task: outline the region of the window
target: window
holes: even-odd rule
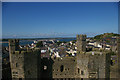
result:
[[[18,74],[18,72],[13,72],[13,74]]]
[[[60,71],[63,72],[64,68],[63,64],[62,66],[61,64]]]
[[[19,78],[19,80],[22,80],[22,78]]]
[[[80,79],[83,80],[83,78]]]
[[[16,67],[18,67],[18,63],[16,63]]]
[[[69,71],[69,68],[68,69]]]
[[[81,75],[84,75],[84,71],[81,71]]]
[[[44,66],[44,70],[47,70],[47,66]]]
[[[30,75],[30,71],[28,71],[29,76]]]
[[[78,75],[80,73],[80,69],[78,67]]]

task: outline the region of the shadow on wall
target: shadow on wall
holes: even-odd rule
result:
[[[41,77],[42,79],[40,80],[44,80],[44,79],[48,80],[52,80],[52,72],[53,68],[52,70],[53,66],[52,67],[53,63],[53,60],[50,58],[42,58],[41,61],[41,74],[42,72]]]

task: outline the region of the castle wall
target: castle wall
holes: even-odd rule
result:
[[[105,59],[105,55],[96,54],[96,52],[94,55],[90,55],[89,58],[89,68],[88,66],[89,72],[89,78],[105,78],[105,69],[106,65],[104,64],[106,64]]]
[[[73,57],[63,57],[65,58],[60,59],[62,58],[57,58],[52,61],[54,61],[53,68],[53,78],[75,78],[77,73],[76,70],[76,62],[77,62],[75,58]]]
[[[97,51],[86,52],[86,35],[77,35],[77,57],[76,55],[77,59],[77,68],[79,68],[81,73],[80,74],[78,77],[83,78],[109,78],[110,76],[110,54],[107,52],[98,52],[100,51],[96,52]]]
[[[35,79],[40,78],[40,74],[41,76],[40,71],[40,67],[41,65],[40,58],[41,60],[40,55],[40,51],[38,50],[34,50],[36,51],[30,51],[24,54],[24,68],[25,74],[25,78],[31,78]]]
[[[34,50],[36,51],[16,51],[12,53],[11,54],[11,64],[12,74],[12,78],[36,78],[34,79],[40,78],[40,64],[41,66],[40,59],[40,51],[38,50]]]
[[[45,79],[61,79],[59,78],[66,79],[72,79],[70,78],[76,79],[80,79],[82,80],[86,78],[109,78],[110,76],[110,54],[106,52],[95,52],[97,51],[86,52],[86,35],[77,35],[77,56],[75,57],[71,57],[53,58],[55,59],[47,58],[42,58],[41,60],[40,52],[41,54],[40,49],[36,49],[29,50],[31,49],[21,50],[15,47],[15,44],[18,48],[18,44],[14,42],[10,42],[14,44],[13,45],[11,44],[8,46],[12,47],[10,49],[10,57],[12,73],[12,77],[15,78],[24,78]]]
[[[110,54],[109,53],[105,53],[99,54],[102,52],[94,52],[94,55],[92,55],[92,52],[87,52],[84,54],[78,54],[77,57],[77,68],[81,69],[80,70],[80,75],[77,77],[84,78],[109,78],[110,76],[109,72],[110,70]],[[82,73],[84,74],[81,74],[81,72],[82,70],[83,72]]]
[[[89,55],[79,54],[77,54],[77,68],[79,71],[79,72],[77,76],[79,78],[88,78],[89,76],[88,69]]]
[[[41,73],[41,79],[44,80],[44,79],[51,80],[52,79],[53,71],[53,63],[54,63],[52,59],[50,58],[42,58],[41,61],[41,71],[42,75]]]
[[[36,49],[27,49],[29,48],[25,49],[20,49],[19,46],[19,40],[15,40],[17,39],[13,40],[9,40],[9,49],[10,59],[10,63],[12,78],[23,79],[27,79],[31,78],[35,79],[40,78],[41,73],[40,75],[41,56],[40,57],[41,52],[40,49],[34,48]]]
[[[24,52],[22,51],[20,55],[19,51],[14,51],[16,52],[11,53],[10,59],[11,59],[10,65],[11,65],[12,74],[12,78],[24,78],[25,77],[24,70]]]

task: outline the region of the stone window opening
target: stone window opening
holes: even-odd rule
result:
[[[63,72],[64,68],[63,64],[62,66],[61,64],[60,71]]]
[[[13,72],[13,74],[18,74],[18,72]]]
[[[69,68],[68,69],[69,71]]]
[[[81,71],[81,75],[84,75],[84,71]]]
[[[83,80],[83,78],[80,79]]]
[[[78,75],[80,73],[80,69],[78,67]]]
[[[61,80],[63,80],[62,77]]]
[[[30,75],[30,71],[28,71],[29,76]]]
[[[18,67],[18,63],[16,63],[16,67]]]
[[[44,70],[47,70],[47,66],[44,66]]]

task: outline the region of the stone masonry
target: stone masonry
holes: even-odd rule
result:
[[[80,79],[78,80],[91,79],[109,79],[110,77],[110,56],[109,52],[107,52],[101,51],[103,52],[97,51],[93,51],[87,52],[86,49],[86,35],[77,35],[77,56],[73,57],[69,57],[53,58],[40,58],[40,49],[19,49],[19,41],[17,40],[10,40],[9,43],[10,51],[10,55],[12,78],[20,78],[24,79],[29,78],[41,79],[45,79],[46,78],[50,80],[50,79],[59,80],[75,80]]]

